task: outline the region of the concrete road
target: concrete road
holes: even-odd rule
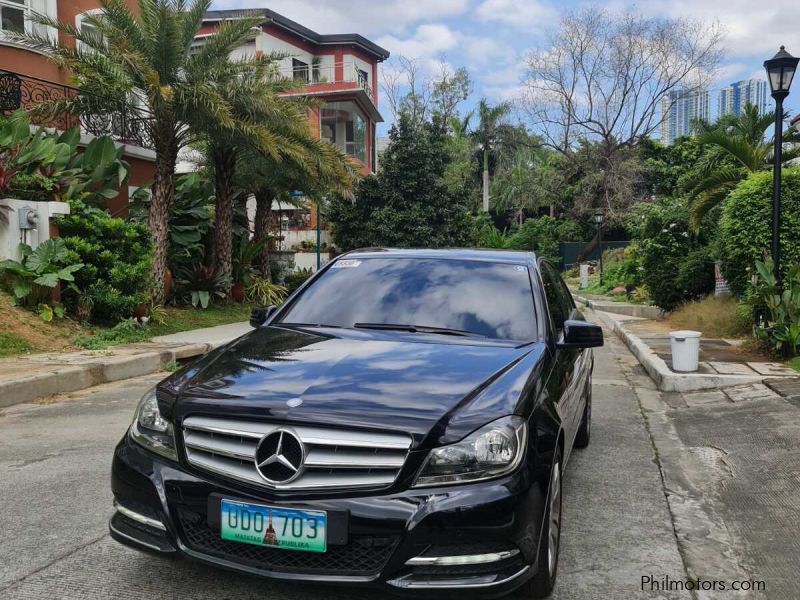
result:
[[[31,599],[147,598],[236,599],[255,598],[325,600],[386,597],[381,593],[281,584],[176,560],[164,560],[135,552],[112,541],[107,533],[107,521],[112,509],[108,479],[112,449],[129,424],[137,398],[160,377],[150,376],[108,385],[34,404],[19,405],[0,412],[0,598]],[[633,389],[622,374],[620,356],[628,352],[607,334],[608,346],[596,352],[593,433],[589,449],[576,450],[566,472],[562,552],[555,598],[691,598],[689,592],[669,594],[640,591],[642,575],[685,577],[652,445]]]

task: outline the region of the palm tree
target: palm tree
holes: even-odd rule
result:
[[[229,60],[230,53],[253,35],[251,29],[261,24],[262,17],[244,18],[222,23],[216,33],[195,50],[192,45],[212,0],[139,0],[135,12],[120,0],[99,0],[102,13],[86,15],[85,20],[92,27],[79,30],[72,24],[54,20],[42,15],[34,15],[35,22],[52,27],[80,43],[53,40],[46,35],[33,33],[14,35],[15,39],[29,47],[42,51],[60,67],[70,69],[84,94],[79,97],[46,103],[42,110],[51,110],[55,115],[65,111],[90,113],[135,97],[146,107],[149,118],[142,121],[156,153],[155,166],[148,217],[154,249],[153,265],[154,301],[163,301],[163,282],[167,266],[168,236],[168,210],[174,196],[175,165],[179,151],[196,137],[202,124],[216,122],[221,130],[235,130],[238,122],[231,106],[214,82],[228,79],[237,72],[246,71],[264,61],[259,57],[237,62]]]
[[[256,210],[254,225],[254,241],[268,241],[273,199],[277,199],[291,204],[297,200],[287,194],[293,190],[301,190],[317,202],[321,202],[326,195],[333,194],[350,197],[356,180],[359,176],[357,165],[334,145],[319,139],[307,132],[304,137],[297,139],[303,149],[301,153],[276,158],[247,146],[239,153],[236,174],[236,184],[245,194],[255,196]],[[260,267],[265,276],[269,276],[269,257],[266,249],[260,259]],[[297,110],[302,105],[294,105]]]
[[[224,98],[230,105],[237,122],[236,129],[223,128],[215,119],[205,124],[206,149],[215,185],[215,221],[212,251],[212,261],[218,275],[227,279],[231,272],[233,240],[234,197],[239,193],[234,182],[239,155],[247,148],[277,163],[285,159],[306,160],[310,133],[307,116],[297,105],[297,101],[286,100],[278,96],[279,92],[295,87],[291,80],[276,77],[275,62],[282,57],[274,56],[265,60],[266,69],[259,68],[237,74],[228,80],[215,82]]]
[[[692,174],[681,182],[681,189],[689,195],[690,225],[695,232],[699,231],[701,221],[704,215],[720,204],[737,185],[751,173],[771,168],[772,162],[773,139],[766,140],[766,134],[775,121],[774,111],[761,114],[753,104],[747,103],[740,115],[726,115],[713,124],[697,123],[697,141],[708,149]],[[784,152],[783,159],[786,163],[800,154],[799,149],[790,149]],[[784,134],[784,141],[791,141],[793,137],[791,131]]]
[[[511,105],[506,102],[491,107],[485,99],[481,99],[478,106],[479,125],[471,134],[472,140],[482,153],[483,176],[482,185],[482,207],[484,212],[489,212],[489,155],[494,151],[499,130],[502,126],[502,121],[511,109]]]

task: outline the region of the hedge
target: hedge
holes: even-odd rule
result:
[[[720,242],[719,246],[722,271],[734,295],[741,296],[747,291],[750,275],[756,261],[769,251],[771,245],[772,171],[755,173],[744,181],[729,195],[724,204],[720,224]],[[784,168],[782,180],[781,259],[784,273],[788,270],[789,264],[800,262],[800,167]]]

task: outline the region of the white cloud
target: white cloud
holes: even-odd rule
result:
[[[408,58],[419,59],[438,57],[458,46],[461,37],[459,33],[444,25],[438,24],[423,24],[418,26],[410,37],[401,38],[391,35],[384,36],[377,39],[376,43],[388,49],[395,55],[401,55]]]
[[[263,0],[214,0],[213,9],[260,8],[265,6],[320,33],[359,33],[363,35],[379,35],[391,32],[396,35],[402,34],[407,27],[419,22],[454,17],[464,14],[470,8],[471,0],[351,0],[345,2],[341,0],[274,0],[267,2]]]
[[[469,36],[462,39],[461,55],[464,57],[459,64],[478,66],[491,65],[493,68],[488,71],[490,75],[499,64],[504,64],[510,61],[516,60],[516,51],[512,46],[499,37]]]
[[[650,0],[640,6],[641,10],[655,16],[701,19],[708,22],[720,21],[726,33],[726,53],[732,59],[757,55],[766,59],[776,52],[781,44],[786,44],[789,51],[796,55],[800,54],[800,39],[798,35],[798,23],[800,23],[800,3],[795,0],[776,0],[766,3],[749,0],[704,0],[700,2],[693,0]]]
[[[554,7],[547,3],[539,0],[484,0],[476,9],[475,14],[478,19],[485,22],[494,21],[500,22],[519,29],[530,30],[541,30],[546,28],[557,20],[558,12]]]

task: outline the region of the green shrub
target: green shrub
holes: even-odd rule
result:
[[[543,216],[535,219],[527,219],[507,237],[507,247],[515,250],[534,251],[538,256],[548,258],[556,264],[560,264],[559,241],[584,241],[591,237],[585,226],[571,219],[558,219],[548,216]]]
[[[134,343],[148,340],[150,336],[148,329],[138,324],[133,318],[122,320],[112,328],[108,329],[101,329],[97,331],[92,335],[80,334],[73,339],[73,343],[77,346],[91,350],[99,350],[104,349],[110,346],[125,343]]]
[[[273,282],[265,278],[260,278],[254,277],[247,289],[247,297],[249,301],[259,306],[281,305],[287,293],[287,288],[279,284]]]
[[[715,288],[715,282],[714,261],[707,247],[702,247],[692,251],[686,256],[684,261],[680,263],[676,282],[678,287],[683,290],[685,299],[696,299],[711,293]]]
[[[683,286],[678,283],[681,266],[690,252],[699,247],[699,243],[691,237],[688,231],[688,211],[685,201],[673,199],[665,199],[656,203],[642,203],[634,207],[629,228],[638,244],[638,252],[641,259],[642,273],[641,281],[647,288],[654,303],[665,310],[671,311],[687,299]]]
[[[71,215],[57,219],[57,223],[72,261],[84,263],[84,267],[74,275],[76,286],[91,297],[93,304],[93,314],[95,319],[102,322],[116,322],[129,317],[134,307],[147,300],[150,282],[151,262],[151,249],[148,229],[145,225],[111,217],[105,210],[89,206],[80,201],[71,201]],[[74,311],[78,308],[79,295],[67,289],[63,302]]]
[[[765,261],[756,261],[753,291],[758,302],[767,308],[766,319],[756,324],[756,335],[774,351],[785,356],[796,357],[800,344],[800,264],[796,263],[787,268],[788,275],[783,282],[783,287],[779,286],[774,273],[774,263],[770,258]]]
[[[739,185],[728,197],[723,206],[720,224],[720,257],[722,271],[734,295],[740,297],[745,294],[755,262],[768,252],[771,244],[771,215],[772,171],[753,174]],[[800,262],[800,167],[784,168],[782,182],[781,254],[784,274],[788,274],[788,265]]]
[[[309,268],[305,268],[293,271],[285,276],[284,285],[287,291],[287,295],[292,293],[304,283],[308,279],[313,275],[313,271]]]

